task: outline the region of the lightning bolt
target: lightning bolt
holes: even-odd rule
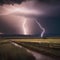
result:
[[[41,35],[41,39],[43,37],[45,32],[45,28],[43,27],[42,26],[36,19],[35,21],[38,25],[41,30],[42,30]]]
[[[0,14],[1,15],[7,15],[17,12],[18,14],[23,14],[23,16],[26,15],[35,15],[37,16],[43,14],[45,13],[42,11],[39,12],[38,10],[32,9],[31,10],[25,7],[24,9],[22,5],[22,7],[17,7],[13,6],[9,8],[9,5],[7,8],[5,7],[2,8],[6,9],[6,12]],[[23,25],[24,35],[27,35],[28,34],[28,30],[26,28],[26,24],[27,18],[23,17]],[[41,35],[41,37],[43,37],[45,32],[45,28],[36,20],[35,21],[38,25],[41,30],[42,30]],[[15,14],[14,13],[14,15],[15,15]],[[20,16],[21,16],[22,15],[20,15]]]
[[[24,34],[25,35],[27,35],[27,30],[25,26],[26,22],[26,18],[24,18],[23,26]]]
[[[42,31],[40,37],[41,35],[41,39],[43,37],[45,32],[45,28],[36,20],[34,20],[39,27]],[[26,22],[26,18],[24,18],[23,26],[24,34],[25,35],[27,35],[27,30],[25,26]]]

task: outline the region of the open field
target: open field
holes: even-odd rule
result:
[[[11,40],[23,46],[36,51],[38,52],[42,52],[56,56],[60,56],[60,39],[53,39],[49,38],[51,39],[13,39]]]
[[[51,39],[51,38],[50,39],[40,39],[38,38],[38,39],[32,39],[33,38],[29,39],[29,38],[26,39],[26,38],[25,39],[0,39],[0,60],[9,60],[10,59],[10,60],[20,59],[20,60],[29,60],[30,59],[30,60],[35,60],[34,57],[32,56],[32,54],[28,53],[24,48],[19,48],[11,44],[11,42],[14,42],[28,49],[30,49],[30,50],[38,52],[37,52],[45,55],[45,54],[50,56],[60,57],[60,39]],[[27,57],[29,57],[27,58]],[[3,59],[3,58],[5,58]],[[12,57],[12,58],[11,57]],[[23,58],[22,58],[23,57]],[[11,59],[10,58],[11,58]],[[30,58],[31,58],[31,59]]]
[[[55,56],[59,57],[60,55],[60,48],[58,48],[52,47],[52,48],[47,45],[49,44],[45,44],[41,45],[43,44],[33,43],[17,43],[29,49],[36,51],[40,53],[42,52],[48,55]]]
[[[5,40],[4,42],[0,42],[0,60],[35,60],[35,59],[32,54],[28,53],[24,48],[19,48],[13,45],[9,42],[8,41],[6,42]]]
[[[0,39],[0,43],[1,42],[13,41],[18,43],[22,42],[34,44],[34,43],[39,46],[52,48],[60,48],[60,39],[50,39],[52,38],[48,39],[38,39],[40,38],[36,39],[38,38],[33,39],[35,38],[28,39],[30,38],[27,38],[23,39]]]
[[[60,43],[60,39],[41,39],[37,38],[33,39],[35,38],[28,39],[30,38],[27,38],[23,39],[11,39],[9,40],[20,42],[33,42],[44,43]]]

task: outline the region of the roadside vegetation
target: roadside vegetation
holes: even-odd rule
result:
[[[60,47],[57,48],[57,44],[55,45],[54,43],[54,47],[53,44],[49,43],[51,44],[44,43],[40,43],[42,44],[39,43],[35,43],[27,42],[20,42],[22,43],[16,42],[19,44],[25,47],[35,51],[49,55],[54,56],[60,57]],[[60,46],[59,43],[58,46]]]
[[[30,49],[41,53],[41,52],[48,55],[60,57],[60,39],[58,38],[54,39],[56,38],[52,38],[42,39],[37,38],[39,39],[35,38],[36,39],[32,38],[34,39],[30,39],[26,38],[28,39],[13,39],[11,40],[25,47]]]
[[[0,60],[4,60],[5,59],[5,60],[9,60],[10,59],[10,60],[15,60],[16,58],[17,60],[20,59],[20,60],[29,60],[30,59],[30,60],[35,60],[35,58],[23,48],[21,49],[17,47],[16,47],[10,43],[10,40],[11,42],[14,42],[26,48],[28,48],[28,49],[38,52],[38,53],[45,54],[45,55],[48,55],[52,57],[55,57],[56,58],[57,57],[59,59],[60,58],[60,39],[59,38],[58,39],[57,38],[56,39],[54,38],[52,39],[52,38],[49,39],[48,37],[47,39],[40,39],[39,38],[37,39],[37,38],[34,39],[34,38],[31,38],[31,39],[28,38],[26,39],[26,38],[25,39],[2,39],[0,40],[0,57],[1,59]],[[27,57],[29,57],[27,58]],[[3,58],[5,58],[3,59]],[[10,58],[11,58],[11,59]]]
[[[19,48],[13,45],[9,42],[8,41],[6,42],[0,42],[0,60],[35,60],[34,56],[26,51],[24,48]]]

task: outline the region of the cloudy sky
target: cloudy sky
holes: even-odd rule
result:
[[[60,36],[60,4],[58,3],[59,4],[56,3],[40,2],[33,0],[29,0],[31,1],[22,1],[19,5],[18,2],[16,4],[15,1],[13,5],[12,5],[13,2],[10,3],[12,4],[8,4],[3,3],[3,5],[0,5],[0,34],[3,34],[1,33],[6,34],[16,34],[31,35],[36,35],[36,34],[41,36],[42,38],[43,34],[45,36]]]

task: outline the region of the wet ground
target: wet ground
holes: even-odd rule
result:
[[[53,58],[42,54],[38,53],[34,51],[32,51],[22,46],[21,46],[14,42],[10,42],[15,46],[21,48],[25,48],[27,52],[32,54],[35,58],[37,60],[57,60]]]

